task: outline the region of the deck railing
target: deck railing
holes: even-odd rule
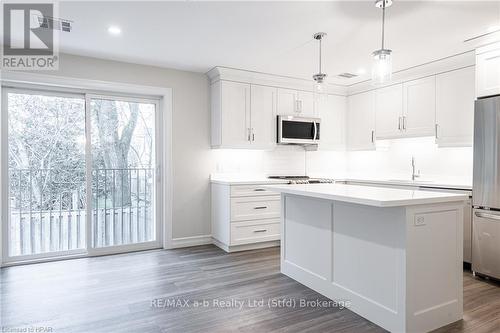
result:
[[[87,220],[85,170],[62,170],[48,169],[10,169],[10,194],[11,198],[9,228],[9,256],[28,255],[50,252],[75,250],[86,248],[86,218]],[[119,168],[115,169],[92,169],[92,216],[91,241],[94,247],[101,247],[137,243],[154,240],[155,236],[154,215],[154,170],[150,168]],[[60,175],[66,171],[65,177]]]

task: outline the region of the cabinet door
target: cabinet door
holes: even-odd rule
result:
[[[441,74],[436,76],[436,141],[439,146],[472,146],[473,136],[474,107],[475,93],[475,87],[474,83],[475,73],[474,66]]]
[[[224,81],[221,84],[221,99],[222,121],[222,145],[228,147],[242,147],[250,145],[250,85],[246,84]]]
[[[376,132],[377,138],[387,139],[400,137],[402,133],[403,95],[403,87],[401,83],[396,85],[379,89],[374,92],[376,121]]]
[[[277,91],[277,115],[297,115],[297,91],[288,89],[284,89],[278,88]]]
[[[324,150],[341,150],[345,149],[345,134],[346,120],[347,98],[343,96],[328,95],[318,100],[319,112],[319,117],[321,118],[320,131],[320,140],[319,149]]]
[[[375,116],[373,104],[373,91],[367,92],[349,96],[348,101],[347,124],[347,144],[349,150],[371,150],[375,149]]]
[[[301,91],[297,93],[298,105],[298,115],[304,117],[316,117],[314,98],[313,93],[311,92],[307,92]]]
[[[500,49],[477,55],[476,59],[477,73],[477,97],[491,96],[493,95],[500,94]]]
[[[270,148],[275,145],[277,140],[276,135],[277,120],[276,117],[276,97],[277,89],[271,87],[252,85],[251,88],[251,117],[252,139],[253,148]]]
[[[409,137],[426,136],[434,135],[435,131],[435,111],[436,105],[435,92],[435,77],[433,76],[404,83],[403,88],[404,95],[403,98],[403,127],[404,135]]]

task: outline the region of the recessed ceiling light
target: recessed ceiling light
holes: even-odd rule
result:
[[[108,33],[110,33],[112,35],[119,35],[121,34],[121,30],[120,27],[116,26],[109,26],[108,29]]]

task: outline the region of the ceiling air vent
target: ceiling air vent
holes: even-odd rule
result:
[[[346,73],[341,73],[336,76],[342,78],[346,79],[350,79],[359,76],[356,74],[345,72]]]
[[[37,16],[37,19],[39,24],[41,28],[44,28],[52,30],[57,30],[67,32],[71,32],[72,28],[72,24],[73,22],[69,20],[56,18],[51,17]]]

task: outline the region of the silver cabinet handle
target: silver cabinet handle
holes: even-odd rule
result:
[[[254,191],[266,191],[266,189],[259,188],[255,188],[257,189],[254,189]]]
[[[475,214],[477,217],[491,219],[496,220],[500,220],[500,215],[489,214],[487,213],[477,212],[476,210]]]
[[[252,133],[252,141],[255,141],[255,137],[254,128],[251,129]]]
[[[401,130],[401,117],[398,117],[398,130]]]
[[[371,142],[374,143],[374,136],[375,132],[373,129],[371,132]]]
[[[314,128],[314,132],[313,141],[316,141],[317,139],[317,124],[314,120],[313,124]]]
[[[257,206],[259,207],[254,207],[254,209],[257,209],[255,210],[260,209],[265,209],[268,207],[266,206]]]
[[[268,230],[266,229],[258,229],[253,231],[255,233],[267,232],[266,231]]]
[[[435,126],[435,138],[438,139],[438,130],[439,124],[436,123]]]
[[[403,130],[406,130],[406,116],[403,116],[402,118],[402,122]]]
[[[247,141],[251,141],[251,132],[250,128],[247,128],[248,133],[247,140]]]
[[[302,111],[302,100],[298,100],[297,98],[296,103],[296,109],[298,110],[295,110],[299,113],[303,112]]]

